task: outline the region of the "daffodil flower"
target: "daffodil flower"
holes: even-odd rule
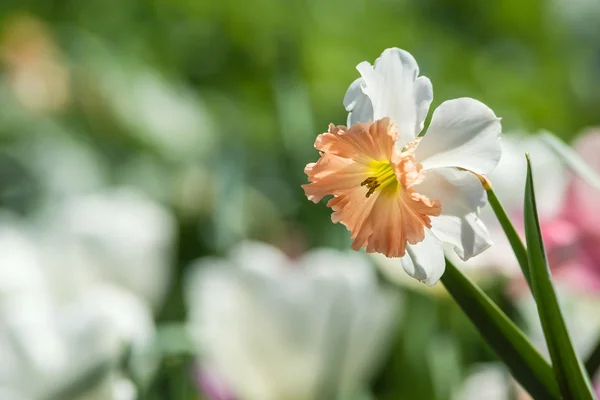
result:
[[[491,245],[488,231],[478,217],[479,209],[487,200],[480,178],[495,167],[501,156],[500,121],[491,109],[475,99],[463,98],[446,101],[435,110],[426,134],[419,137],[433,97],[432,85],[428,78],[421,76],[415,59],[408,52],[395,48],[384,50],[373,66],[365,61],[356,66],[361,76],[351,84],[344,98],[344,105],[349,113],[347,127],[330,125],[329,130],[316,138],[315,148],[320,151],[320,160],[305,167],[310,183],[303,186],[308,199],[316,203],[329,194],[333,196],[326,205],[333,210],[332,221],[346,226],[351,233],[355,250],[365,247],[368,253],[378,252],[390,257],[399,257],[404,270],[411,276],[430,285],[435,284],[443,273],[445,266],[442,242],[451,243],[458,255],[465,260],[480,253]]]

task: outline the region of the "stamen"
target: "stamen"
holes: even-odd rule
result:
[[[394,171],[389,162],[378,162],[378,164],[372,169],[374,176],[369,177],[362,182],[360,186],[365,186],[369,189],[365,195],[368,199],[377,189],[382,189],[390,185],[397,183],[397,179]]]
[[[379,186],[380,185],[376,185],[376,186],[370,188],[366,194],[366,198],[369,198],[375,191]]]
[[[370,177],[366,179],[361,183],[361,186],[369,185],[374,182],[376,182],[376,177]]]

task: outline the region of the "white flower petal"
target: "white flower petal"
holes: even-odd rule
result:
[[[491,109],[479,101],[468,98],[460,98],[443,102],[433,113],[432,120],[426,134],[419,143],[415,152],[416,161],[421,162],[425,169],[448,167],[460,167],[481,174],[489,173],[499,162],[501,155],[501,144],[499,137],[501,130],[500,119],[496,117]]]
[[[399,260],[407,274],[423,282],[432,287],[438,281],[445,271],[445,261],[442,242],[437,238],[429,230],[425,230],[425,240],[414,245],[408,244],[406,255]]]
[[[72,285],[77,287],[85,281],[95,283],[99,277],[106,282],[111,282],[128,289],[157,308],[161,305],[169,287],[175,238],[175,221],[173,215],[166,209],[143,193],[127,186],[78,196],[72,196],[58,210],[52,209],[42,216],[46,225],[47,245],[60,271],[55,270],[50,275],[65,280],[72,280]]]
[[[454,245],[454,250],[461,259],[465,261],[481,253],[490,247],[493,243],[486,227],[478,216],[474,212],[458,216],[450,215],[442,215],[432,220],[432,231],[440,240]]]
[[[486,250],[492,243],[488,230],[478,216],[479,208],[485,205],[487,198],[484,190],[478,178],[470,172],[451,168],[442,168],[429,171],[424,182],[414,187],[419,193],[440,201],[442,207],[441,216],[431,218],[432,226],[431,230],[439,240],[454,245],[454,249],[461,259],[466,260]]]
[[[351,112],[348,123],[363,122],[389,117],[396,123],[400,137],[398,145],[402,146],[415,137],[422,130],[424,121],[433,97],[431,82],[425,77],[418,78],[419,70],[417,63],[411,54],[403,50],[395,48],[385,50],[372,67],[368,62],[361,62],[357,67],[362,77],[351,84],[344,101],[347,110]],[[370,106],[370,113],[366,111]],[[368,100],[363,98],[368,96]]]
[[[353,82],[348,89],[345,95],[343,102],[345,109],[349,112],[347,121],[347,125],[351,126],[358,122],[362,122],[373,121],[373,107],[370,98],[363,92],[364,80],[361,76]]]
[[[417,126],[415,132],[415,137],[422,131],[424,126],[424,122],[426,118],[431,104],[433,100],[433,90],[432,85],[430,79],[424,76],[421,76],[417,78],[415,85],[415,97],[417,109]]]

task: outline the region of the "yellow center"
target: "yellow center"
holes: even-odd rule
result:
[[[398,182],[394,171],[391,165],[388,161],[373,161],[369,167],[371,175],[361,183],[361,186],[366,186],[368,190],[365,196],[368,198],[377,190],[382,190],[386,189],[392,191],[396,190]]]

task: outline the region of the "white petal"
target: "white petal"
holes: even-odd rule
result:
[[[361,62],[357,67],[362,77],[351,85],[344,100],[347,110],[357,114],[349,116],[349,122],[364,122],[368,120],[377,120],[389,116],[396,123],[400,137],[399,144],[402,146],[415,137],[422,130],[423,124],[433,97],[431,82],[425,77],[418,78],[419,70],[417,63],[410,53],[396,48],[391,48],[385,50],[372,67],[368,62]],[[370,114],[365,111],[367,101],[362,96],[370,98]],[[366,119],[361,118],[371,117]]]
[[[432,231],[440,240],[454,245],[454,250],[464,262],[474,256],[478,255],[490,247],[493,243],[486,227],[478,216],[474,212],[458,216],[448,215],[442,215],[432,220]]]
[[[424,76],[421,76],[417,78],[415,85],[415,97],[417,109],[417,126],[415,132],[415,137],[422,131],[424,126],[424,122],[426,118],[431,104],[433,100],[433,90],[432,85],[430,79]]]
[[[128,187],[123,187],[77,196],[70,196],[69,200],[63,204],[57,212],[53,209],[42,216],[47,219],[49,247],[61,268],[71,268],[73,273],[54,271],[52,275],[74,279],[86,276],[100,276],[103,280],[113,282],[130,290],[143,299],[148,301],[155,307],[159,307],[167,294],[172,273],[171,268],[175,239],[175,218],[169,211],[142,192]],[[64,263],[65,256],[72,260],[68,263]],[[65,252],[65,247],[70,250]]]
[[[478,178],[470,172],[458,170],[453,168],[442,168],[428,171],[425,181],[414,187],[416,191],[440,202],[442,206],[441,216],[431,218],[432,227],[431,231],[442,241],[453,245],[454,249],[461,259],[466,260],[486,250],[492,243],[488,230],[478,216],[479,208],[485,205],[487,198],[484,190]]]
[[[445,269],[445,261],[442,242],[437,238],[428,230],[426,230],[424,240],[414,245],[408,245],[406,255],[399,260],[407,274],[423,282],[432,287],[440,278],[443,274]]]
[[[346,93],[343,102],[345,109],[349,112],[347,121],[347,125],[351,126],[358,122],[362,122],[373,121],[373,107],[371,101],[367,95],[363,92],[364,82],[363,77],[357,79],[351,84]]]
[[[416,160],[422,163],[425,169],[448,167],[460,167],[481,174],[489,173],[498,163],[501,155],[501,144],[499,137],[501,130],[500,119],[496,117],[491,109],[479,101],[468,98],[460,98],[443,102],[433,113],[432,120],[426,134],[418,144],[415,154]]]

